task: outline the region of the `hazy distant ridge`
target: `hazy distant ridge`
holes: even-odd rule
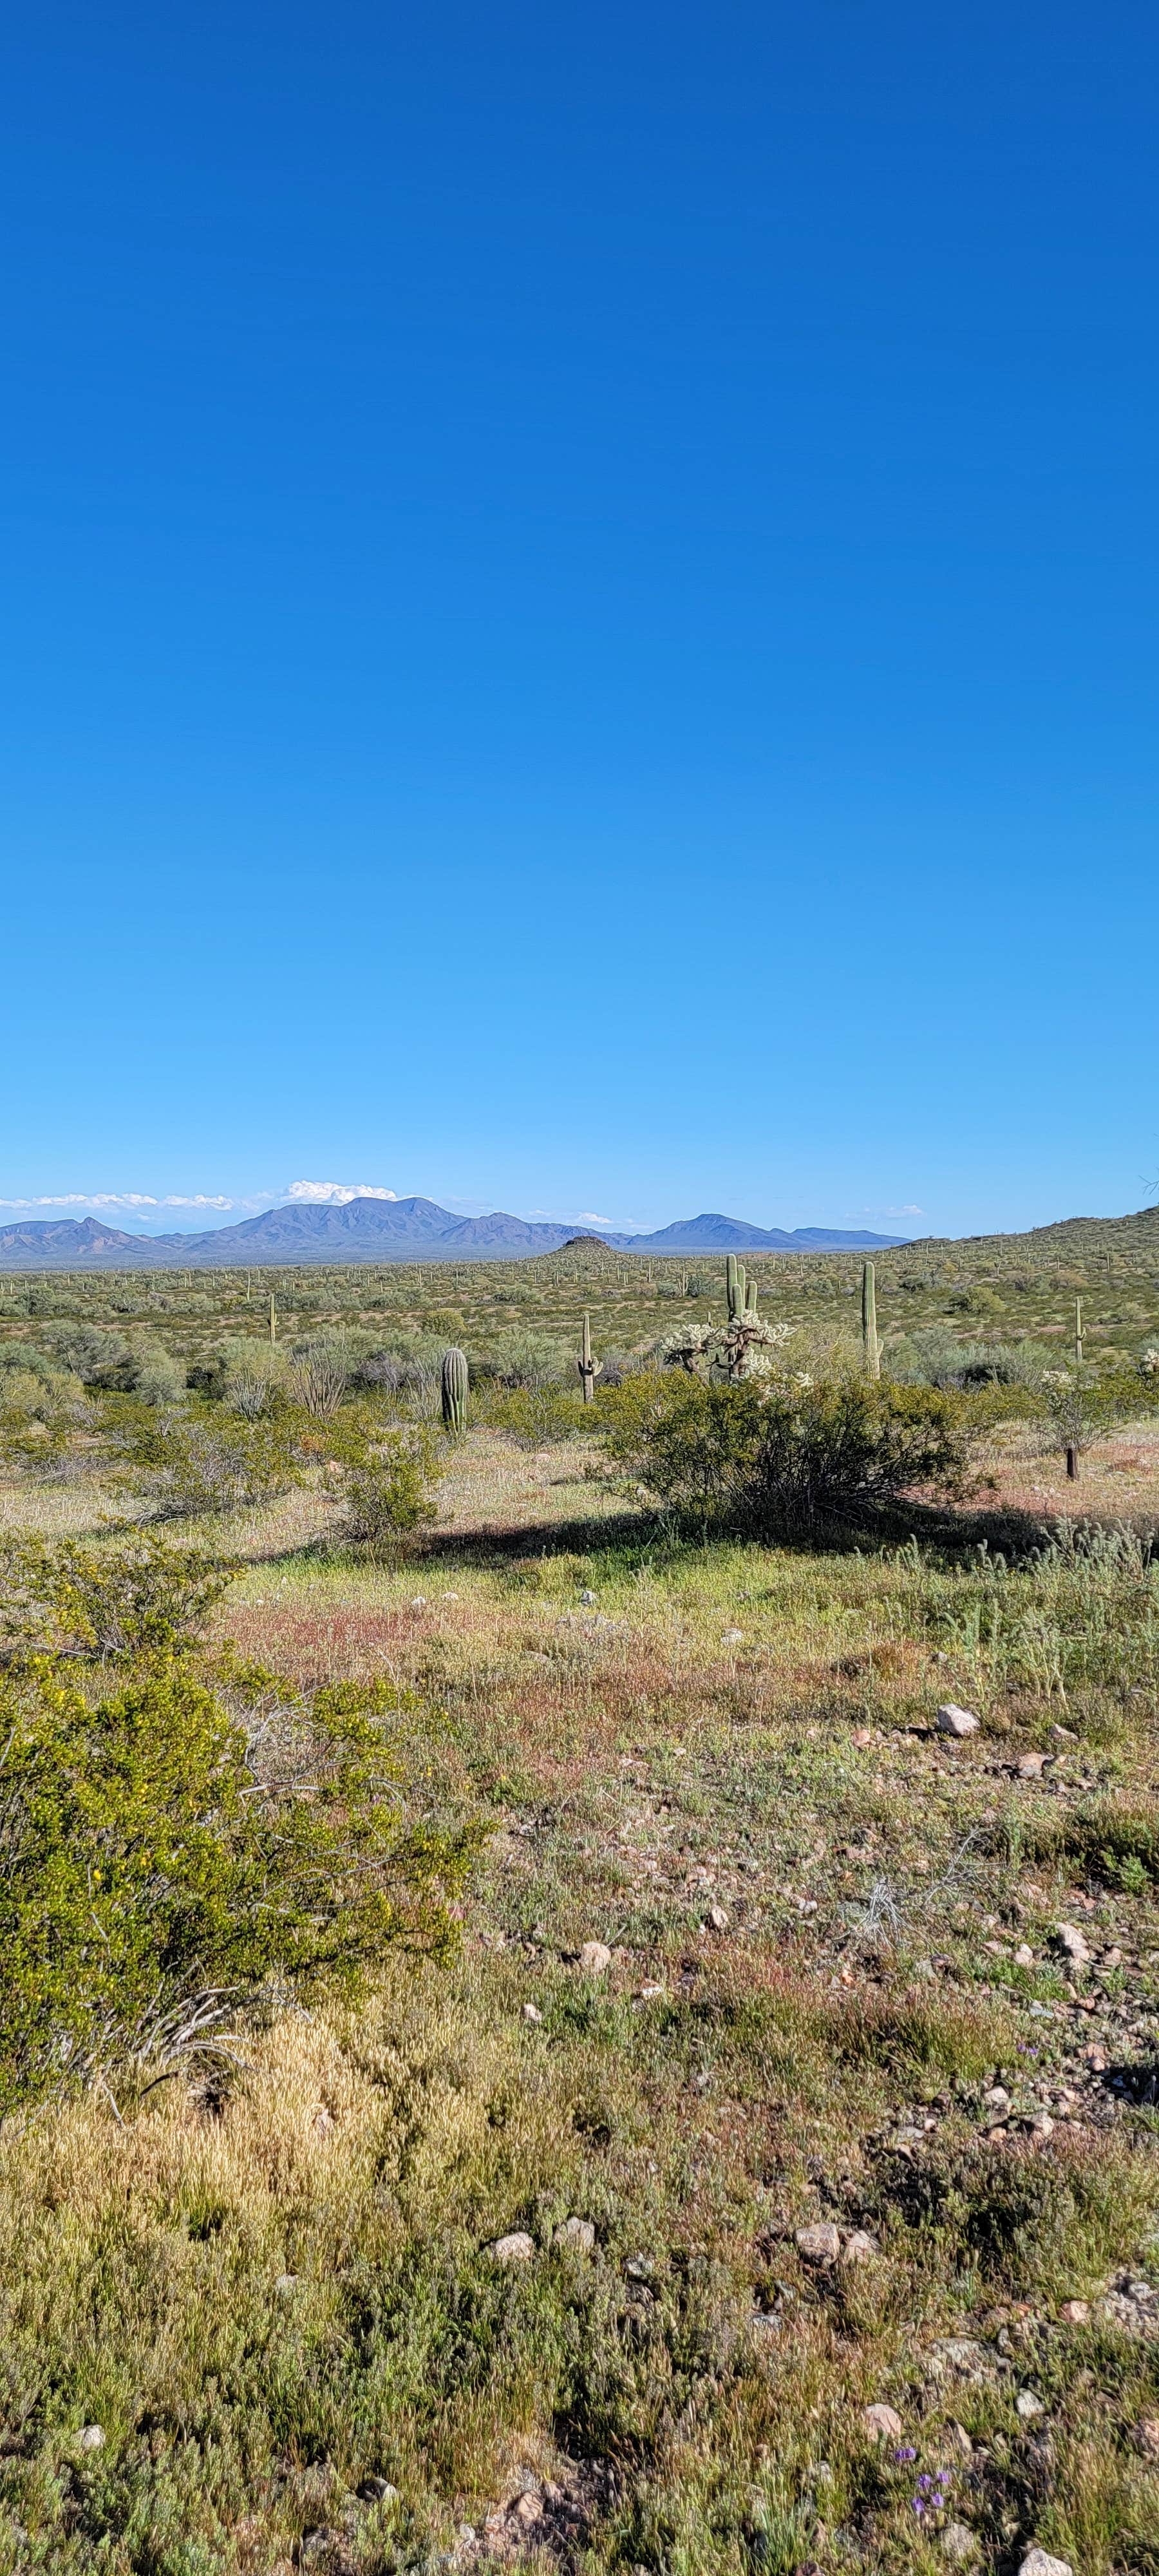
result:
[[[340,1205],[275,1207],[239,1224],[204,1233],[140,1238],[96,1220],[30,1220],[0,1228],[0,1268],[98,1267],[113,1269],[292,1265],[319,1263],[526,1258],[558,1250],[578,1229],[574,1223],[532,1223],[500,1211],[472,1219],[457,1217],[424,1197],[390,1200],[359,1198]],[[721,1214],[702,1214],[649,1235],[605,1234],[602,1239],[615,1249],[672,1254],[752,1250],[798,1252],[867,1247],[885,1248],[901,1238],[812,1228],[791,1233],[763,1229]]]

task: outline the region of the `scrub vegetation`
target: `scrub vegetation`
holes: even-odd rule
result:
[[[1159,2572],[1159,1573],[1150,1337],[1159,1341],[1159,1242],[1138,1219],[1051,1245],[915,1247],[875,1265],[880,1378],[864,1366],[860,1267],[842,1259],[757,1264],[760,1335],[720,1274],[586,1250],[502,1269],[271,1274],[3,1283],[4,1606],[0,1992],[1,2567],[208,2576],[514,2567],[667,2576],[1016,2569],[1036,2543],[1082,2576]],[[442,1359],[467,1355],[466,1413],[443,1424]],[[1062,1462],[1061,1398],[1080,1408],[1078,1487]],[[589,1405],[577,1370],[585,1308],[602,1375]]]

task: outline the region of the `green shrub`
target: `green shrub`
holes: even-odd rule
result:
[[[861,1525],[915,1486],[952,1494],[960,1488],[970,1436],[962,1400],[938,1389],[844,1376],[812,1383],[765,1380],[713,1385],[683,1372],[641,1374],[601,1399],[600,1416],[612,1454],[629,1464],[661,1504],[704,1529],[728,1528],[762,1537],[800,1537]]]
[[[436,1508],[429,1487],[442,1471],[431,1436],[423,1425],[380,1432],[375,1449],[348,1470],[339,1535],[373,1559],[390,1559],[407,1539],[436,1518]]]
[[[176,1519],[232,1510],[269,1501],[301,1480],[301,1458],[290,1426],[272,1416],[249,1422],[200,1400],[176,1410],[144,1407],[136,1398],[117,1402],[110,1424],[113,1451],[124,1463],[122,1473],[131,1490],[152,1506],[156,1517]]]
[[[481,1839],[473,1827],[408,1822],[400,1763],[385,1720],[406,1706],[385,1683],[342,1687],[289,1707],[263,1704],[246,1725],[184,1657],[156,1664],[95,1705],[43,1662],[4,1682],[0,1790],[0,2112],[128,2061],[171,2058],[274,1983],[298,1989],[336,1981],[348,1987],[392,1945],[438,1955],[454,1937],[448,1906]]]
[[[520,1446],[533,1448],[574,1437],[590,1426],[590,1410],[584,1407],[579,1391],[573,1394],[565,1387],[553,1385],[538,1388],[520,1387],[493,1387],[476,1400],[476,1418],[489,1427],[503,1431]]]
[[[25,1538],[9,1541],[0,1552],[0,1575],[5,1587],[4,1629],[9,1635],[55,1652],[77,1653],[103,1662],[170,1655],[197,1637],[234,1576],[232,1570],[201,1550],[175,1547],[154,1531],[138,1531],[103,1544]]]

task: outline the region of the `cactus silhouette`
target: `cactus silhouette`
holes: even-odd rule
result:
[[[594,1401],[594,1384],[596,1376],[601,1373],[602,1364],[592,1358],[589,1311],[585,1310],[583,1319],[581,1356],[576,1363],[581,1382],[583,1402],[589,1404]]]
[[[445,1428],[460,1436],[465,1428],[466,1403],[469,1389],[469,1371],[466,1356],[460,1348],[452,1346],[445,1352],[442,1364],[441,1385],[442,1415]]]
[[[875,1268],[873,1262],[866,1262],[863,1267],[862,1296],[862,1332],[864,1365],[867,1376],[880,1379],[881,1369],[876,1317]]]

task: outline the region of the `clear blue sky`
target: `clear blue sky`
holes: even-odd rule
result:
[[[3,554],[0,702],[5,854],[1,1194],[271,1198],[302,1177],[645,1225],[711,1207],[765,1221],[963,1232],[1159,1198],[1156,984],[1159,21],[1144,2],[624,1],[461,0],[39,5],[8,18],[2,62]]]

